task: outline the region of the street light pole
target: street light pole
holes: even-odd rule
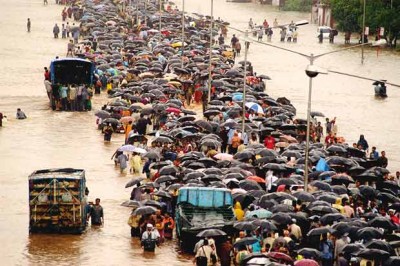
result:
[[[306,138],[305,159],[305,168],[304,177],[305,175],[304,182],[304,191],[308,192],[308,185],[309,165],[309,153],[310,135],[311,109],[312,89],[312,80],[316,75],[315,76],[309,75],[306,70],[306,72],[309,77],[309,90],[308,95],[307,116],[307,123]],[[314,57],[312,53],[309,58],[310,64],[311,65],[313,65]]]
[[[362,43],[366,42],[365,41],[365,24],[366,8],[366,0],[363,0],[363,13],[362,30]],[[365,63],[364,62],[364,46],[362,46],[361,49],[361,64]]]
[[[211,13],[210,30],[210,37],[209,54],[209,66],[208,89],[208,104],[211,100],[211,82],[212,78],[211,75],[212,71],[211,69],[212,63],[211,65],[212,55],[212,50],[213,28],[213,0],[211,0]]]
[[[185,31],[185,10],[185,0],[183,0],[182,3],[182,24],[181,43],[182,41],[181,50],[181,68],[183,68],[184,62],[183,63],[184,59],[184,43],[185,35],[184,37]]]
[[[244,46],[245,44],[245,51],[244,64],[243,83],[242,109],[242,139],[245,133],[245,110],[246,86],[246,80],[247,64],[247,60],[248,48],[247,50],[248,45],[248,41],[245,41]]]

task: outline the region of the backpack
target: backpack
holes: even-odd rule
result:
[[[200,256],[196,257],[196,266],[207,266],[208,262],[208,260],[206,256],[205,257],[204,245],[202,248],[203,252],[203,256]]]

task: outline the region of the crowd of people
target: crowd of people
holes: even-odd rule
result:
[[[122,204],[134,208],[128,220],[132,237],[139,237],[145,251],[154,251],[157,245],[174,238],[174,216],[179,188],[183,186],[209,187],[231,189],[235,219],[231,225],[234,230],[228,236],[218,235],[203,238],[195,245],[193,262],[199,265],[253,265],[254,261],[264,261],[263,265],[380,265],[395,265],[398,234],[400,204],[398,198],[400,173],[393,175],[387,170],[388,160],[383,150],[380,157],[375,147],[370,151],[364,135],[351,148],[338,133],[336,119],[326,119],[325,129],[317,118],[322,114],[313,114],[311,127],[310,164],[305,166],[305,145],[307,122],[296,117],[296,109],[285,97],[274,99],[265,92],[264,75],[257,75],[249,62],[232,62],[223,53],[234,48],[238,57],[242,49],[237,37],[233,35],[229,49],[224,43],[227,33],[222,20],[215,24],[218,40],[209,51],[208,18],[187,16],[186,45],[179,44],[180,29],[167,26],[180,21],[179,12],[167,3],[163,4],[162,31],[158,32],[158,19],[136,17],[134,11],[104,0],[101,6],[86,1],[80,27],[86,28],[83,38],[98,42],[98,49],[88,49],[83,56],[96,62],[95,86],[107,92],[111,100],[100,110],[96,111],[97,121],[106,141],[110,141],[112,133],[120,131],[125,134],[125,141],[112,157],[122,173],[131,172],[135,177],[126,186],[132,188],[130,200]],[[69,109],[72,103],[61,100],[67,98],[72,88],[60,86],[58,91],[61,108]],[[210,81],[208,70],[208,59],[212,51]],[[150,2],[147,7],[152,6],[155,15],[158,3]],[[205,169],[214,169],[215,175],[204,174]],[[274,27],[279,25],[275,19]]]

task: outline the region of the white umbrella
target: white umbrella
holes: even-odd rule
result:
[[[137,147],[134,147],[134,148],[133,152],[141,154],[144,154],[148,152],[145,150],[145,149]]]
[[[128,144],[129,145],[124,145],[119,148],[118,147],[118,151],[127,152],[133,152],[138,148],[132,145]]]

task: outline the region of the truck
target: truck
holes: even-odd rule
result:
[[[188,252],[193,252],[194,245],[197,241],[196,235],[203,230],[213,228],[222,230],[229,234],[233,233],[233,224],[235,220],[235,216],[233,210],[233,201],[230,189],[218,188],[196,187],[183,187],[178,190],[177,203],[175,212],[176,232],[181,250]]]
[[[34,171],[29,177],[29,233],[64,233],[79,234],[85,231],[86,225],[86,219],[87,205],[85,192],[86,190],[85,171],[81,169],[65,168],[59,168],[55,169],[46,169]]]

